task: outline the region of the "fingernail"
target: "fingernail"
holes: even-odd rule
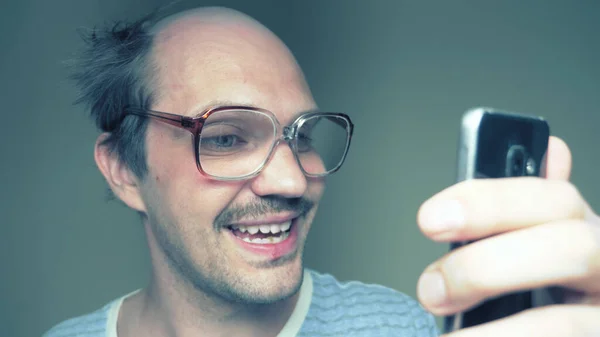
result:
[[[440,273],[436,271],[429,272],[425,272],[420,278],[417,291],[419,299],[424,302],[424,304],[431,306],[440,306],[446,302],[446,287],[444,279]]]
[[[464,225],[465,221],[464,209],[461,203],[456,200],[444,200],[442,201],[438,201],[427,207],[425,216],[422,220],[422,224],[423,228],[431,232],[437,233],[456,229]]]

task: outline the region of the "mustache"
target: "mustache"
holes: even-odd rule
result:
[[[315,203],[308,199],[302,197],[296,198],[288,198],[275,195],[262,197],[261,198],[247,204],[238,206],[234,205],[223,210],[216,218],[214,222],[214,225],[216,229],[228,226],[235,220],[246,218],[255,218],[267,213],[276,213],[284,211],[291,211],[303,215],[309,212],[314,207]]]

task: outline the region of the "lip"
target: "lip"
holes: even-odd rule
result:
[[[226,231],[227,235],[230,235],[236,244],[245,251],[257,255],[263,256],[273,260],[281,258],[292,253],[297,249],[298,229],[298,217],[292,218],[288,218],[280,222],[292,220],[289,236],[286,239],[278,243],[270,244],[257,244],[244,241],[236,236],[229,230]],[[269,221],[273,220],[269,217]],[[273,223],[280,223],[278,222],[270,222]],[[259,222],[264,224],[266,222]],[[245,223],[242,225],[246,225],[246,221]]]

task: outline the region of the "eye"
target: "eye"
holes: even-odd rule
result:
[[[220,153],[222,154],[233,153],[245,149],[248,143],[241,137],[237,135],[229,134],[223,134],[205,137],[207,136],[201,138],[200,146],[202,153],[207,154],[213,153],[214,154]]]
[[[207,139],[203,139],[203,142],[206,142],[212,144],[217,147],[231,147],[238,143],[239,141],[238,137],[234,135],[219,135],[221,136],[212,137]]]
[[[301,132],[300,134],[299,132],[297,139],[297,143],[298,151],[303,152],[309,151],[312,147],[312,143],[313,139],[312,139],[310,134],[305,132]]]

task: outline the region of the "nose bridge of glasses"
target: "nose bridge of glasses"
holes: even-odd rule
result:
[[[286,126],[281,129],[282,131],[281,135],[275,138],[269,153],[266,159],[269,162],[279,148],[282,143],[287,147],[291,154],[295,157],[294,152],[294,148],[291,142],[294,138],[294,132],[293,128],[289,126]]]
[[[281,139],[289,143],[294,137],[294,127],[292,126],[286,126],[282,128],[282,132]]]
[[[292,146],[291,142],[294,138],[294,134],[295,130],[293,126],[286,126],[281,128],[282,132],[280,136],[275,139],[269,152],[265,160],[265,166],[269,164],[272,160],[276,153],[281,151],[281,150],[285,151],[289,151],[291,157],[297,165],[299,164],[297,161],[296,156],[294,152],[294,146]],[[281,142],[284,146],[288,149],[280,149]]]

